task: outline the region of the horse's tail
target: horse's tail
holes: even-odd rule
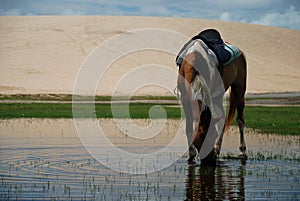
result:
[[[229,105],[227,117],[225,127],[224,132],[228,129],[234,117],[237,107],[237,101],[233,90],[231,88],[230,90],[229,101]]]

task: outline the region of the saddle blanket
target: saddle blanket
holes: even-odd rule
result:
[[[224,43],[224,48],[230,55],[230,57],[226,59],[226,60],[223,64],[223,66],[225,66],[229,64],[239,57],[241,55],[241,51],[235,46],[228,43]],[[182,63],[184,58],[187,54],[187,53],[191,53],[191,51],[187,51],[195,44],[193,42],[197,41],[195,40],[191,41],[188,41],[190,42],[186,44],[179,53],[176,59],[176,64],[180,67]],[[211,56],[216,58],[216,57],[212,50],[210,50],[209,54],[213,54],[213,56]],[[202,44],[204,43],[201,40]],[[216,64],[217,66],[220,64]],[[200,40],[198,39],[197,39],[198,41]],[[207,45],[206,48],[208,48]]]
[[[237,47],[227,43],[224,44],[224,49],[228,51],[230,54],[231,55],[228,61],[225,62],[224,65],[225,66],[229,64],[239,57],[241,54],[241,52]]]
[[[241,54],[240,50],[236,47],[230,44],[223,41],[220,34],[217,30],[213,29],[206,29],[195,36],[189,41],[185,44],[178,54],[176,58],[176,64],[180,67],[185,55],[184,56],[184,52],[188,49],[194,44],[193,42],[197,40],[200,40],[205,43],[208,48],[214,53],[217,58],[218,62],[217,66],[219,71],[220,71],[222,67],[227,65],[229,64],[239,57]]]

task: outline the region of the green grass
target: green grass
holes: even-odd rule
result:
[[[277,107],[255,106],[246,107],[245,112],[245,119],[247,127],[260,130],[265,133],[289,134],[296,135],[300,135],[300,106],[283,106]]]
[[[247,127],[259,130],[265,133],[289,134],[296,135],[300,135],[300,106],[269,107],[263,106],[248,106],[245,110],[245,119]],[[0,119],[19,118],[73,118],[72,109],[72,104],[66,103],[65,104],[59,103],[0,103]],[[129,109],[131,118],[149,118],[149,109],[156,104],[144,103],[131,103]],[[95,108],[97,117],[100,118],[112,118],[111,105],[109,104],[96,104]],[[169,119],[177,119],[181,117],[181,111],[180,107],[174,107],[174,105],[165,104],[159,104],[164,108]],[[84,113],[89,106],[86,104],[81,104],[78,110],[80,117],[90,117],[94,114],[86,114]],[[124,104],[119,104],[115,106],[118,112],[124,109]],[[125,116],[122,112],[114,118],[124,118]],[[163,118],[163,116],[158,116],[155,118]]]
[[[0,100],[28,100],[37,101],[35,100],[42,101],[72,101],[73,96],[70,94],[14,94],[10,95],[4,94],[0,94]],[[129,98],[131,99],[129,100],[177,100],[175,96],[133,96]],[[113,98],[110,96],[94,96],[96,97],[89,96],[85,97],[77,96],[82,99],[87,98],[87,100],[104,101],[109,101]],[[128,97],[118,96],[117,96],[113,99],[120,100],[128,100]]]
[[[0,103],[0,119],[19,118],[73,118],[72,108],[72,104],[66,103]],[[137,103],[131,103],[129,109],[131,118],[149,118],[149,112],[150,108],[157,104]],[[97,118],[112,118],[111,104],[96,104],[95,106]],[[181,111],[179,107],[175,108],[170,105],[166,105],[160,104],[165,110],[168,118],[180,118]],[[87,114],[86,112],[91,107],[90,104],[83,104],[77,104],[77,105],[79,117],[90,117],[95,114]],[[123,110],[127,106],[123,104],[115,104],[116,111]],[[126,118],[126,115],[124,113],[120,113],[114,118]],[[163,118],[158,116],[155,118]]]

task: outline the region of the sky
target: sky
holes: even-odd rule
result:
[[[242,22],[272,26],[282,27],[296,30],[300,30],[300,0],[190,0],[186,1],[178,0],[0,0],[0,16],[6,15],[10,16],[37,15],[98,15],[121,16],[154,16],[169,17],[196,18],[227,21]]]

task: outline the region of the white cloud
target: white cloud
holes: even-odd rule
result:
[[[73,16],[76,15],[82,15],[85,14],[79,11],[75,11],[71,9],[63,9],[60,14],[61,15]]]
[[[222,14],[221,12],[220,19],[220,20],[225,21],[233,21],[231,13],[227,12],[223,12]]]
[[[0,15],[9,16],[16,16],[23,15],[22,11],[19,9],[5,9],[7,10],[3,9],[0,9]]]
[[[216,8],[221,11],[228,10],[260,10],[269,9],[273,7],[287,2],[287,0],[201,0],[204,1],[206,6],[208,6]]]
[[[252,20],[251,23],[264,25],[271,26],[278,26],[283,27],[296,29],[300,30],[300,11],[295,10],[294,6],[289,6],[291,7],[284,12],[282,13],[277,12],[269,13],[261,17],[257,20]]]

